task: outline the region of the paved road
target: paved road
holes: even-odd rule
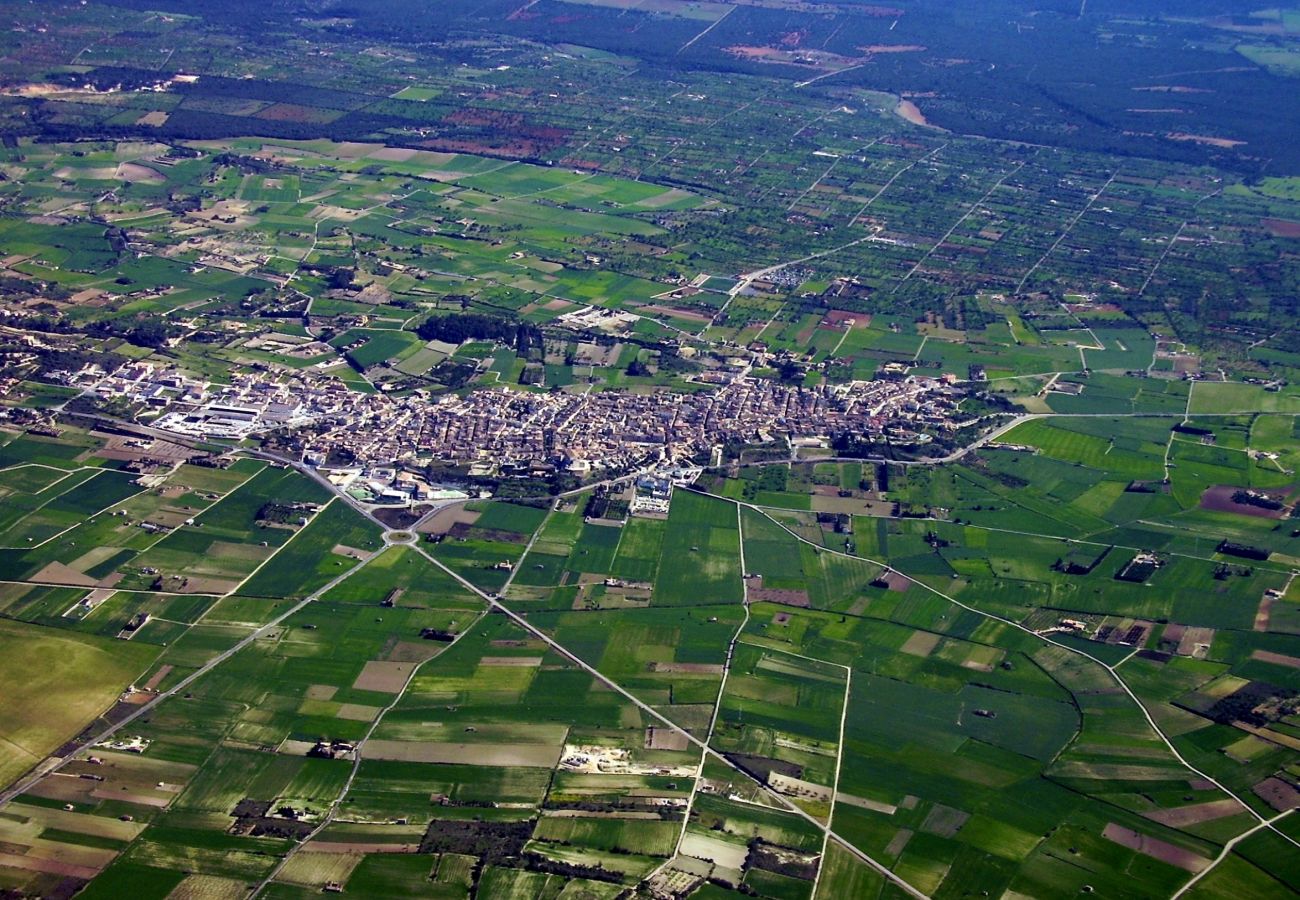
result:
[[[865,557],[848,554],[816,544],[791,529],[756,505],[729,498],[719,498],[753,510],[800,542],[811,546],[822,552],[875,564],[882,567],[885,571],[901,575],[913,583],[960,608],[1003,624],[1025,634],[1094,662],[1108,672],[1117,685],[1139,709],[1152,731],[1166,747],[1170,754],[1189,771],[1210,784],[1235,801],[1263,827],[1268,828],[1299,849],[1300,842],[1274,826],[1273,820],[1266,819],[1225,785],[1196,767],[1176,748],[1172,741],[1159,726],[1147,707],[1117,672],[1119,664],[1111,665],[1081,649],[1053,640],[1050,636],[1039,633],[1014,620],[969,605],[940,590],[885,563]]]
[[[741,622],[728,644],[721,675],[720,683],[713,710],[703,743],[711,745],[733,659],[735,648],[750,619],[750,602],[748,598],[748,582],[742,578],[742,600],[744,615]],[[686,836],[689,818],[699,791],[701,777],[697,777],[694,781],[687,803],[674,855],[680,854],[682,844]],[[741,573],[746,571],[742,539],[739,556]],[[705,759],[702,753],[700,763],[701,776]],[[740,508],[737,507],[738,529],[740,526]],[[669,862],[665,862],[659,869],[666,867]]]
[[[233,452],[294,468],[325,488],[333,495],[337,496],[365,518],[385,531],[390,531],[390,526],[379,519],[366,507],[331,482],[315,468],[297,460],[266,450],[240,447],[220,441],[207,441],[148,426],[98,414],[74,413],[78,417],[106,423],[116,428],[174,443],[197,450],[204,450],[213,446],[221,446]],[[458,501],[446,501],[440,505],[449,505]]]
[[[77,755],[112,736],[229,659],[309,605],[365,564],[362,560],[314,593],[224,651],[171,688],[161,693],[122,720],[79,744],[75,750],[51,765],[44,764],[28,776],[0,794],[0,808],[44,777],[59,770]],[[689,743],[733,770],[746,774],[709,745],[708,736],[701,740],[663,715],[562,645],[545,632],[502,603],[497,594],[486,593],[432,556],[416,542],[415,549],[473,593],[486,600],[491,609],[503,615],[578,667],[607,685],[647,715],[683,735]],[[791,813],[808,821],[864,863],[914,897],[923,899],[925,895],[818,820],[797,807],[781,794],[761,786]],[[272,452],[232,447],[233,450],[295,468],[343,499],[358,512],[385,530],[385,544],[393,543],[389,527],[356,501],[342,492],[312,467]],[[859,462],[885,462],[908,465],[936,465],[954,461],[988,444],[1023,422],[1049,417],[1053,414],[1025,414],[1016,417],[969,445],[943,458],[910,461],[854,459]],[[1103,666],[1136,704],[1175,758],[1189,769],[1217,786],[1240,803],[1236,795],[1192,766],[1176,749],[1151,718],[1146,708],[1112,667],[1081,651],[1066,647]],[[158,429],[101,416],[82,416],[107,422],[117,427],[189,446],[208,444]],[[937,591],[941,596],[960,607],[1003,622],[1023,631],[1029,631],[1017,623],[973,608]],[[1242,803],[1260,821],[1254,830],[1268,828],[1277,832],[1273,820],[1266,820]],[[638,473],[630,473],[597,484],[613,485],[634,479]],[[724,680],[730,663],[734,640],[724,666]],[[589,485],[564,495],[576,494],[594,487]],[[1162,414],[1132,413],[1128,416],[1158,416]],[[1034,634],[1049,643],[1057,643]],[[535,532],[529,547],[538,536]],[[802,536],[789,532],[802,541]]]
[[[474,628],[487,612],[479,613],[452,641],[442,646],[435,655],[417,663],[408,675],[402,689],[394,695],[389,703],[373,719],[362,738],[355,743],[352,765],[347,778],[326,813],[308,835],[290,848],[266,877],[249,894],[249,900],[255,900],[275,879],[291,859],[336,819],[341,805],[345,801],[358,774],[363,758],[364,745],[376,731],[385,715],[397,706],[424,665],[438,658]]]
[[[592,483],[560,493],[558,497],[563,498],[577,495],[594,490],[601,487],[608,487],[634,480],[660,466],[653,466],[633,472]]]
[[[218,655],[169,689],[160,693],[119,722],[104,729],[78,744],[76,748],[61,758],[52,757],[44,761],[30,774],[0,793],[0,808],[33,786],[45,776],[58,771],[79,754],[106,740],[150,711],[163,701],[183,691],[191,684],[234,656],[319,598],[363,566],[367,560],[362,560],[315,592]],[[53,765],[49,764],[50,759],[58,759]]]
[[[752,778],[724,755],[711,748],[708,744],[642,701],[621,685],[569,650],[541,629],[531,624],[525,617],[502,604],[497,594],[486,593],[432,556],[421,546],[417,546],[418,551],[432,563],[454,578],[467,589],[488,602],[495,611],[505,616],[560,655],[591,675],[619,694],[645,714],[684,736],[688,742],[723,764],[748,778]],[[802,818],[837,841],[862,862],[918,900],[928,900],[927,896],[848,841],[831,830],[819,820],[805,812],[783,795],[760,783],[761,788],[791,813]]]
[[[341,499],[369,521],[378,526],[386,532],[390,529],[390,525],[377,518],[369,509],[347,493],[341,490],[315,468],[297,460],[264,450],[239,448],[238,452],[284,465],[295,469],[313,480]]]

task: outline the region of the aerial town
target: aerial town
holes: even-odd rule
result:
[[[1265,900],[1300,897],[1300,3],[1217,0],[438,0],[0,0],[0,900],[319,900],[499,900]]]
[[[306,464],[320,467],[341,458],[369,469],[441,463],[473,466],[479,474],[495,474],[518,464],[539,463],[566,470],[578,476],[685,462],[713,453],[726,442],[761,443],[784,440],[788,446],[828,446],[833,435],[847,432],[863,439],[925,444],[934,432],[960,428],[959,403],[965,392],[954,380],[913,376],[808,388],[743,375],[714,389],[695,392],[557,391],[542,393],[498,388],[477,390],[464,394],[358,395],[335,379],[302,374],[283,380],[257,372],[232,384],[209,383],[148,363],[132,363],[108,375],[92,366],[62,376],[65,383],[103,399],[121,399],[143,407],[152,427],[189,438],[239,440],[281,430]]]
[[[818,388],[792,387],[745,377],[714,391],[640,394],[620,391],[536,394],[497,388],[430,398],[419,395],[398,399],[371,396],[342,416],[331,417],[331,429],[303,440],[306,461],[320,463],[341,449],[359,460],[403,462],[431,459],[444,462],[499,465],[536,459],[562,466],[577,474],[689,460],[730,440],[761,442],[777,440],[823,446],[834,433],[848,431],[867,436],[885,436],[922,443],[929,439],[922,428],[951,428],[960,391],[936,379],[914,378],[899,382],[873,381]]]

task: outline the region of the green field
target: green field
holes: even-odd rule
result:
[[[1297,9],[1213,10],[1214,4],[998,4],[726,3],[715,0],[293,4],[90,1],[7,5],[0,271],[0,789],[145,706],[107,742],[72,752],[0,809],[0,896],[303,900],[324,895],[518,900],[1165,897],[1236,900],[1299,896],[1300,781],[1300,145],[1294,140]]]
[[[689,492],[679,491],[674,494],[670,515],[666,526],[655,585],[654,602],[661,605],[719,604],[739,601],[741,594],[739,563],[735,555],[739,545],[739,523],[734,505]]]
[[[7,688],[4,695],[3,752],[0,756],[0,781],[11,782],[90,723],[111,705],[121,690],[143,672],[158,653],[157,647],[89,637],[0,619],[0,637],[7,649],[3,655]]]
[[[276,554],[274,563],[262,568],[240,587],[242,592],[252,596],[281,597],[302,597],[321,587],[354,564],[356,555],[364,556],[379,549],[381,542],[374,525],[341,501],[334,501],[327,506],[305,527]]]

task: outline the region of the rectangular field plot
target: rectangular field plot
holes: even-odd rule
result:
[[[739,526],[735,505],[690,492],[675,491],[665,533],[653,598],[655,605],[674,606],[739,602],[742,592],[739,565]]]
[[[762,773],[770,786],[810,804],[810,808],[827,808],[832,799],[841,714],[846,698],[846,671],[841,667],[743,643],[736,646],[720,710],[714,743],[748,770]]]
[[[296,527],[269,523],[259,517],[268,503],[292,504],[297,503],[321,504],[328,499],[322,488],[290,470],[267,467],[195,519],[193,525],[184,525],[169,534],[138,559],[139,566],[157,569],[165,581],[187,578],[190,590],[223,590],[234,586],[298,533]],[[147,586],[148,581],[137,576],[126,580],[122,586]]]
[[[380,548],[379,528],[341,501],[333,501],[277,553],[274,563],[263,568],[242,587],[243,592],[252,596],[285,597],[303,597],[323,585]]]
[[[847,610],[859,606],[862,592],[881,575],[881,568],[874,563],[826,550],[803,541],[768,517],[750,509],[741,511],[746,563],[746,595],[750,602],[769,601],[794,606]]]
[[[108,708],[121,690],[146,669],[158,652],[156,647],[70,634],[47,628],[0,620],[0,642],[8,686],[3,699],[3,750],[0,754],[0,781],[8,783],[33,766]]]

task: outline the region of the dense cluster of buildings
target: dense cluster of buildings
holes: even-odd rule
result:
[[[961,393],[943,380],[915,377],[896,381],[872,381],[810,388],[789,386],[763,379],[742,378],[712,391],[635,393],[621,391],[532,393],[505,389],[479,390],[463,395],[364,398],[340,421],[303,439],[305,459],[319,464],[342,451],[354,459],[396,462],[432,461],[501,467],[539,461],[582,474],[596,470],[625,470],[645,465],[689,461],[723,443],[784,440],[794,444],[827,443],[835,433],[917,442],[928,440],[927,431],[951,427]]]
[[[238,377],[226,384],[193,378],[176,369],[144,362],[127,363],[108,375],[91,365],[77,372],[54,373],[56,380],[106,400],[119,400],[144,409],[162,411],[151,425],[174,433],[200,439],[240,439],[279,428],[299,426],[346,413],[357,397],[340,380],[310,376],[274,377],[260,373]]]
[[[479,474],[510,474],[540,466],[582,474],[692,461],[729,442],[785,442],[792,446],[825,445],[837,434],[848,433],[858,439],[921,443],[932,433],[953,428],[962,391],[948,380],[917,376],[808,387],[743,376],[709,390],[638,392],[621,391],[533,392],[503,388],[474,390],[466,394],[359,395],[337,380],[303,372],[290,375],[252,372],[228,384],[210,383],[149,363],[129,363],[110,375],[89,369],[69,374],[65,382],[105,399],[119,398],[157,411],[151,424],[160,429],[200,439],[239,439],[275,431],[289,434],[306,462],[320,466],[342,458],[368,469],[439,462],[475,467]],[[405,486],[386,478],[373,492]]]

